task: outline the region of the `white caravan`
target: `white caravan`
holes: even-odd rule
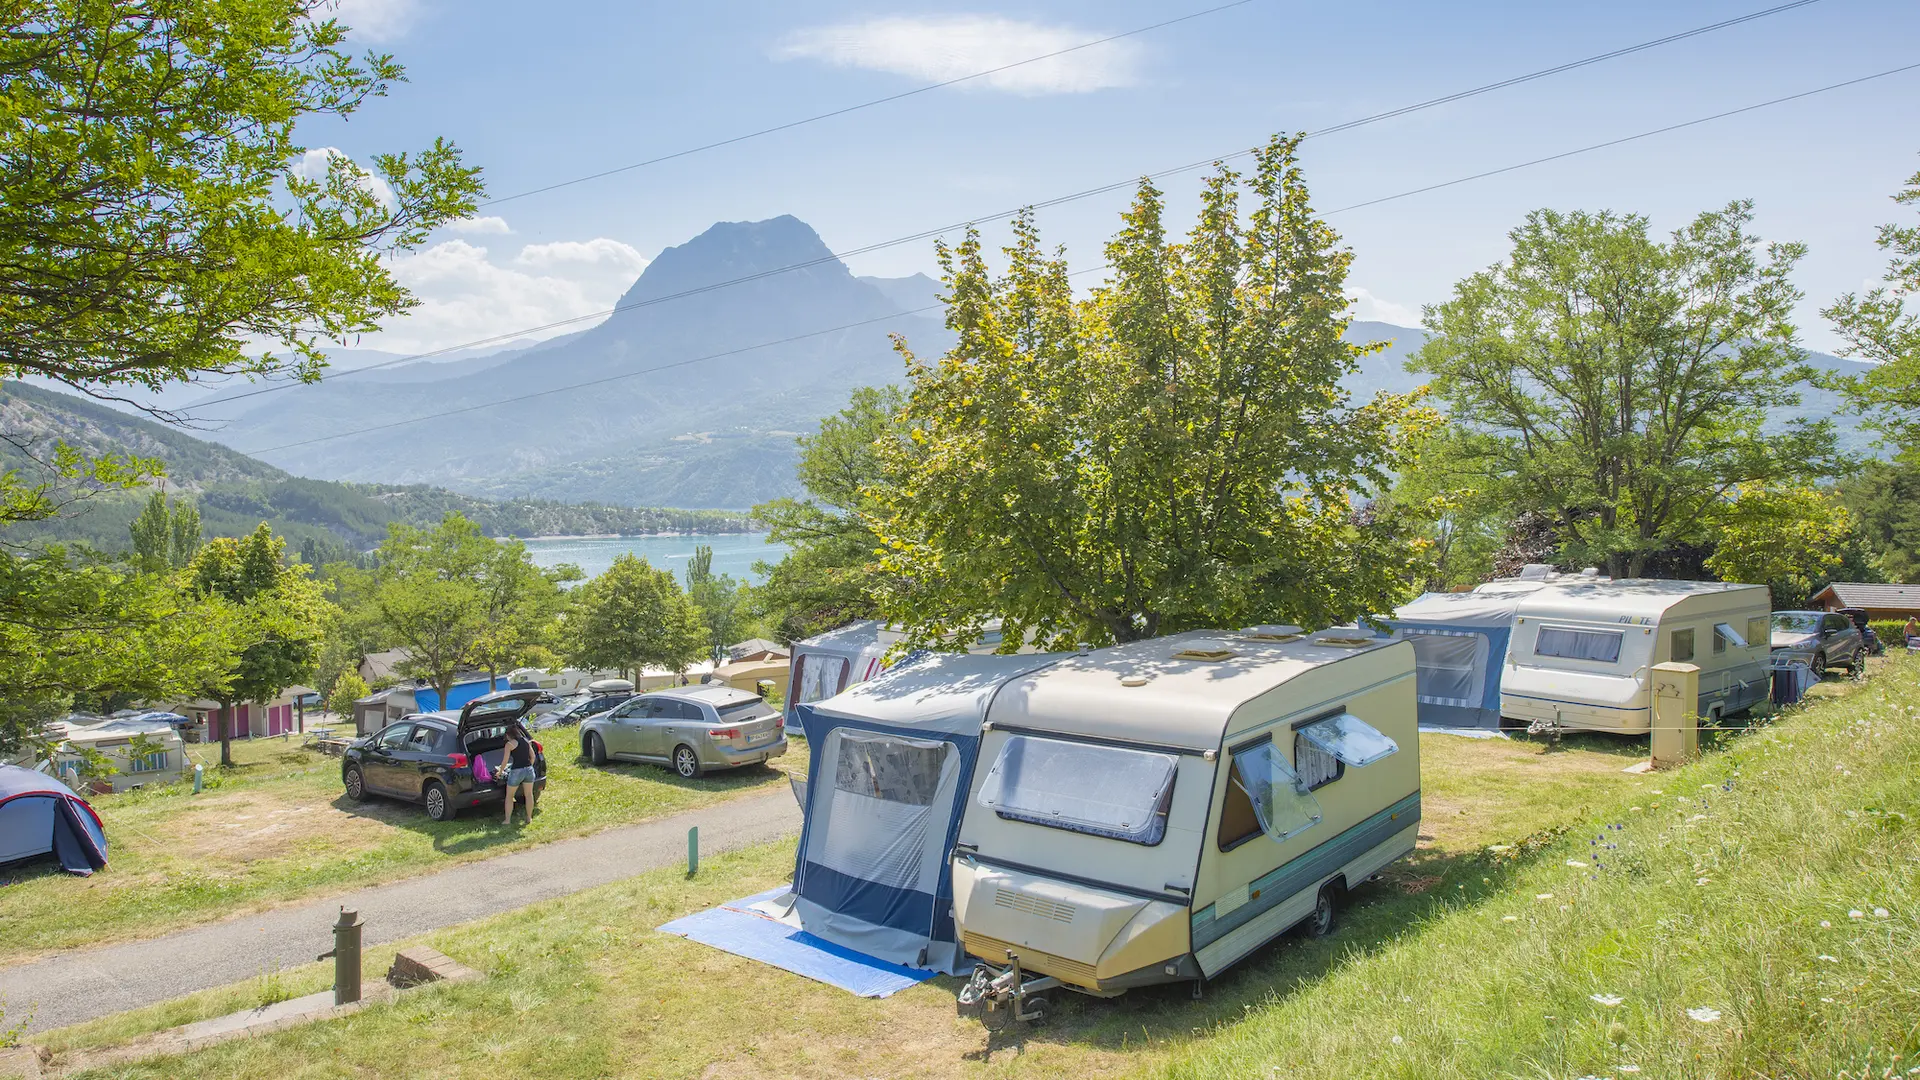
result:
[[[893,627],[877,620],[862,620],[792,643],[789,691],[786,702],[786,720],[790,733],[805,735],[804,719],[797,707],[829,699],[850,687],[874,679],[903,658],[895,654],[905,635]],[[989,623],[985,632],[964,651],[976,655],[998,653],[1002,640],[998,620]],[[1034,652],[1024,647],[1016,651],[1023,654]]]
[[[1341,894],[1414,849],[1421,804],[1413,646],[1351,630],[1304,635],[1275,632],[1191,632],[1073,655],[1001,685],[991,699],[952,863],[953,913],[965,950],[983,961],[960,998],[963,1013],[1009,1009],[1020,1019],[1035,1019],[1043,1000],[1025,997],[1057,986],[1104,998],[1140,985],[1208,979],[1297,924],[1325,933]]]
[[[1641,579],[1559,579],[1528,593],[1518,604],[1500,688],[1502,714],[1506,719],[1576,729],[1645,735],[1651,728],[1650,668],[1662,662],[1688,662],[1700,668],[1697,715],[1708,721],[1735,715],[1768,698],[1770,593],[1764,585]]]

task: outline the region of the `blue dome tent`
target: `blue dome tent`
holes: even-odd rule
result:
[[[89,804],[54,777],[16,766],[0,766],[0,864],[51,854],[56,856],[65,870],[86,876],[107,865],[107,841],[100,820]]]

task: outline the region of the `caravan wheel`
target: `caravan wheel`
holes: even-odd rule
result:
[[[1319,891],[1313,911],[1302,924],[1302,933],[1309,938],[1319,938],[1327,936],[1334,930],[1336,921],[1335,914],[1338,886],[1336,882],[1329,882]]]

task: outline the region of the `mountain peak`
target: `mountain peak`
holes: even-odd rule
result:
[[[848,312],[856,318],[888,312],[885,301],[875,290],[858,282],[810,225],[790,214],[757,221],[725,221],[716,223],[686,242],[663,250],[648,266],[620,302],[621,307],[647,304],[662,298],[693,293],[691,309],[713,315],[724,310],[739,313],[772,304]]]

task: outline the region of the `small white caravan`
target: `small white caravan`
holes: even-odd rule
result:
[[[1692,663],[1700,668],[1698,716],[1707,720],[1736,715],[1767,698],[1770,595],[1766,586],[1669,580],[1560,578],[1527,594],[1517,605],[1505,669],[1500,680],[1501,712],[1507,719],[1577,729],[1645,735],[1651,728],[1650,668],[1664,662]]]
[[[1191,632],[1074,655],[1009,681],[991,698],[952,862],[953,915],[966,951],[984,961],[961,996],[962,1012],[1011,1010],[1022,1020],[1036,1015],[1024,996],[1059,986],[1094,996],[1112,996],[1134,986],[1210,978],[1295,925],[1326,933],[1340,894],[1414,849],[1420,807],[1414,652],[1409,643],[1349,630],[1306,635],[1277,632]]]

